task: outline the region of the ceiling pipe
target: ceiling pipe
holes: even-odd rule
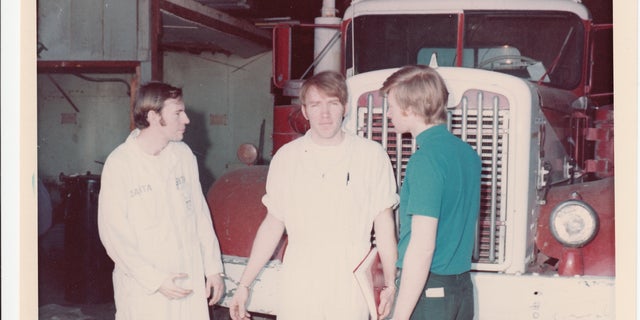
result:
[[[315,63],[314,74],[324,71],[329,70],[339,71],[340,65],[340,41],[332,41],[340,29],[319,27],[315,29],[314,38],[314,57],[320,60],[313,62]],[[323,0],[321,11],[321,17],[315,18],[315,23],[322,25],[340,25],[341,19],[336,16],[335,0]]]
[[[335,0],[323,0],[323,2],[321,12],[321,16],[324,17],[335,17],[336,15]]]

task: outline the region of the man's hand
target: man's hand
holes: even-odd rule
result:
[[[168,278],[164,281],[158,290],[161,293],[166,297],[171,300],[184,298],[185,297],[192,293],[193,290],[189,289],[185,289],[180,287],[173,282],[177,279],[184,278],[188,278],[188,274],[180,273],[178,274],[173,274]]]
[[[224,281],[221,274],[214,274],[206,277],[206,286],[207,298],[209,298],[209,306],[213,305],[219,301],[225,291],[225,286]],[[211,293],[213,289],[213,294]]]
[[[380,303],[378,307],[378,319],[385,319],[390,313],[393,307],[393,304],[395,299],[396,287],[392,285],[393,286],[388,286],[383,289],[380,293]]]
[[[232,300],[229,305],[229,310],[230,316],[232,320],[242,320],[251,318],[249,314],[246,309],[246,304],[248,299],[249,293],[249,288],[245,286],[238,286]]]

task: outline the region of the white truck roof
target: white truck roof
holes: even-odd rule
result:
[[[459,13],[465,10],[505,10],[528,11],[561,11],[572,12],[584,20],[590,20],[591,16],[586,7],[577,1],[571,0],[468,0],[461,1],[442,0],[354,0],[349,8],[345,11],[344,18],[346,19],[369,14],[415,14],[438,13]]]

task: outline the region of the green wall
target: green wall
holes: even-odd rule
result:
[[[268,162],[272,147],[271,139],[273,98],[270,92],[271,60],[270,52],[247,59],[219,54],[196,54],[169,52],[164,54],[164,81],[182,88],[190,122],[184,139],[191,147],[199,161],[203,191],[228,170],[241,166],[236,155],[237,147],[244,142],[259,146],[261,123],[265,122],[263,156]],[[116,81],[102,82],[89,81],[70,74],[38,74],[37,84],[38,106],[37,124],[38,132],[38,174],[52,192],[55,202],[55,187],[60,184],[59,175],[84,174],[88,171],[94,174],[101,174],[102,165],[109,153],[126,138],[130,128],[129,115],[130,100],[127,85]],[[133,74],[83,74],[88,77],[98,79],[108,78],[131,81]],[[51,79],[55,81],[69,98],[64,97]]]

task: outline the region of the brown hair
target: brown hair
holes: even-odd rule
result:
[[[412,65],[401,68],[386,79],[380,91],[387,95],[394,89],[394,96],[399,105],[399,108],[406,111],[410,108],[416,114],[422,116],[427,124],[436,124],[446,121],[446,107],[449,94],[444,81],[440,75],[433,68],[423,65]]]
[[[148,128],[149,124],[147,117],[149,111],[153,111],[160,113],[164,105],[164,102],[169,99],[173,99],[182,100],[182,89],[160,82],[151,82],[141,86],[137,92],[133,114],[135,126],[140,129]]]
[[[304,81],[300,93],[300,99],[303,105],[305,104],[305,97],[308,91],[312,87],[314,87],[326,94],[327,96],[337,97],[342,105],[346,105],[348,101],[348,93],[345,78],[341,73],[333,71],[323,71]]]

